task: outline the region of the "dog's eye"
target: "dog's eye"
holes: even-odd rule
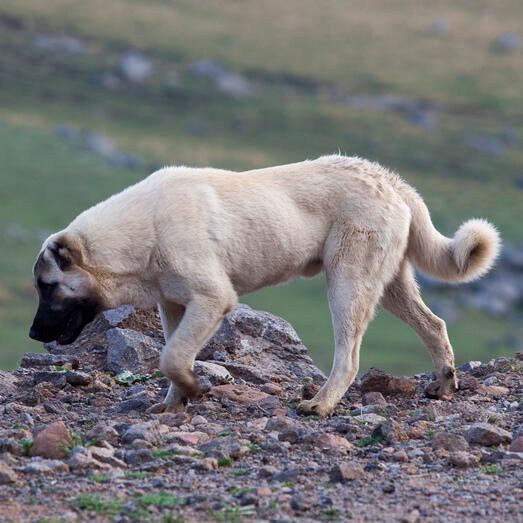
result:
[[[52,291],[58,285],[57,282],[48,283],[43,281],[39,279],[38,281],[38,285],[42,291]]]

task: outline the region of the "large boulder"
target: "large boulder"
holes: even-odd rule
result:
[[[281,318],[265,312],[256,311],[245,305],[239,304],[224,319],[219,329],[198,354],[198,359],[225,367],[232,377],[244,379],[252,383],[260,383],[303,380],[310,377],[315,381],[323,381],[324,375],[314,364],[301,340],[290,324]],[[118,373],[127,370],[134,373],[147,374],[157,369],[160,355],[164,340],[159,317],[156,311],[136,310],[128,305],[101,314],[83,330],[78,339],[70,345],[60,346],[54,342],[44,345],[50,353],[63,358],[74,355],[80,362],[81,366]]]

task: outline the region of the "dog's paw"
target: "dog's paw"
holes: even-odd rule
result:
[[[333,411],[332,407],[324,405],[313,399],[311,400],[305,400],[299,403],[296,410],[297,414],[306,416],[309,415],[314,415],[322,417],[327,417],[331,415]]]
[[[146,412],[150,414],[171,413],[183,412],[186,409],[187,401],[185,398],[182,402],[176,402],[170,403],[162,402],[156,403],[149,407]]]
[[[446,401],[450,401],[452,399],[452,395],[455,389],[454,386],[449,386],[447,385],[442,387],[438,381],[432,381],[425,389],[425,393],[426,397],[433,399],[438,399]]]

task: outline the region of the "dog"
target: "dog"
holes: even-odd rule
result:
[[[193,368],[196,355],[237,302],[239,296],[301,276],[311,277],[325,271],[335,340],[335,355],[330,375],[313,399],[300,402],[298,413],[329,416],[357,375],[361,339],[378,303],[411,327],[425,344],[433,360],[436,376],[430,394],[447,400],[457,387],[453,353],[444,321],[432,313],[423,302],[414,277],[413,266],[428,275],[448,282],[467,282],[483,276],[492,266],[500,250],[500,238],[494,226],[481,218],[464,222],[451,239],[444,236],[434,228],[426,205],[415,190],[394,173],[377,164],[355,157],[334,155],[294,164],[241,172],[206,168],[166,167],[82,213],[67,228],[50,236],[43,244],[34,267],[34,283],[40,300],[29,336],[44,342],[72,343],[98,312],[128,303],[142,309],[158,306],[166,341],[160,360],[160,369],[171,383],[161,409],[176,411],[202,392]]]

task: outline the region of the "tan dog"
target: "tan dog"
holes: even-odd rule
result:
[[[335,338],[335,354],[331,375],[315,397],[299,404],[299,412],[328,415],[342,397],[358,372],[360,342],[378,302],[413,328],[429,350],[438,378],[432,393],[445,399],[457,386],[453,353],[443,320],[434,315],[422,301],[413,274],[412,264],[430,276],[451,282],[466,282],[482,276],[491,266],[498,253],[500,241],[494,226],[478,218],[464,223],[452,239],[443,236],[434,228],[425,204],[415,190],[382,166],[359,159],[335,155],[294,164],[239,173],[215,169],[165,168],[79,215],[66,229],[47,238],[33,270],[40,301],[30,336],[38,340],[71,343],[98,311],[130,303],[146,309],[158,304],[166,341],[159,367],[172,383],[163,405],[170,410],[182,409],[187,397],[197,397],[201,388],[192,368],[196,355],[241,295],[300,276],[313,276],[325,270]]]

